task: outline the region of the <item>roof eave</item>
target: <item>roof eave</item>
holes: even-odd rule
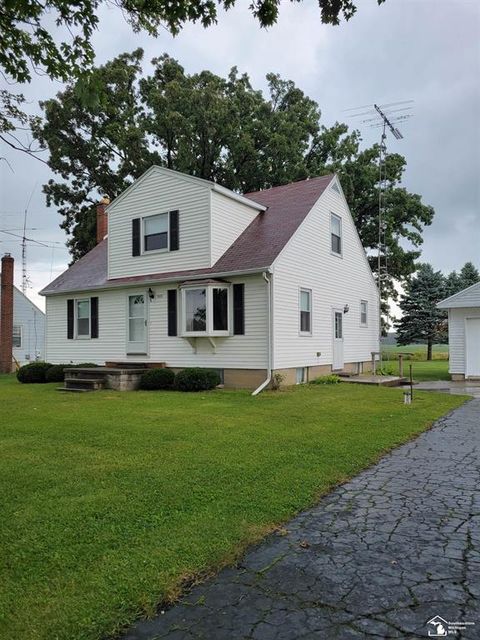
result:
[[[44,289],[38,293],[45,297],[69,294],[86,291],[102,291],[119,289],[124,288],[137,288],[140,286],[146,286],[164,284],[168,284],[173,282],[199,280],[230,277],[240,275],[253,275],[259,273],[271,271],[271,266],[264,267],[227,271],[222,271],[196,275],[186,274],[183,276],[174,276],[167,278],[153,278],[135,282],[118,282],[110,281],[107,283],[84,288],[80,288],[58,291],[50,291]]]

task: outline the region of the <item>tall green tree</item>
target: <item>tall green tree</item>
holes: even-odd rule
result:
[[[473,263],[469,261],[464,264],[459,273],[453,271],[446,276],[445,281],[445,295],[450,296],[480,281],[480,273]]]
[[[268,91],[266,95],[252,87],[248,75],[240,75],[234,67],[226,79],[207,71],[189,75],[177,61],[166,55],[153,60],[153,73],[145,78],[141,73],[142,51],[121,55],[93,72],[98,89],[95,106],[86,111],[76,98],[78,87],[74,82],[55,98],[42,103],[45,119],[35,127],[35,137],[50,150],[49,165],[57,177],[44,186],[48,204],[58,207],[64,219],[62,225],[71,236],[69,243],[74,260],[84,254],[94,243],[92,206],[102,192],[114,197],[153,163],[212,180],[239,192],[262,189],[317,175],[338,172],[365,248],[375,271],[378,224],[378,145],[361,150],[359,133],[340,123],[327,127],[321,125],[320,107],[292,82],[273,74],[267,74]],[[387,189],[385,212],[389,272],[384,281],[384,294],[395,296],[394,280],[402,281],[414,271],[422,239],[422,229],[433,220],[433,209],[422,203],[420,195],[410,193],[400,185],[407,161],[397,153],[386,156]]]
[[[478,270],[471,261],[465,263],[460,272],[459,277],[461,288],[462,289],[466,288],[480,281],[480,274]]]
[[[78,76],[93,65],[94,55],[91,39],[99,23],[99,12],[102,6],[109,4],[106,0],[46,0],[40,1],[8,0],[1,3],[0,14],[0,69],[14,81],[25,82],[31,80],[32,70],[40,68],[52,78],[67,80]],[[135,31],[143,30],[155,37],[163,26],[176,35],[186,22],[200,22],[205,28],[217,22],[218,9],[230,9],[236,4],[236,0],[117,0],[115,4]],[[337,25],[342,18],[348,20],[356,13],[356,3],[352,0],[318,0],[322,22]],[[251,11],[262,27],[267,27],[277,23],[281,0],[256,0],[249,5]],[[70,34],[70,38],[58,39],[54,25]],[[377,0],[379,5],[386,0]]]
[[[91,71],[94,59],[92,37],[99,25],[99,13],[103,6],[113,7],[109,0],[41,0],[37,1],[17,0],[7,0],[0,4],[0,74],[9,84],[30,82],[33,73],[42,73],[55,80],[79,82],[77,96],[89,107],[89,100],[95,100],[98,89]],[[115,0],[114,4],[135,32],[142,31],[156,37],[160,29],[166,28],[176,35],[187,22],[200,22],[205,28],[216,23],[219,10],[228,10],[234,7],[236,0]],[[18,136],[30,130],[33,120],[18,107],[24,102],[23,95],[4,89],[0,95],[0,138],[6,145],[41,159],[37,154],[42,151]],[[349,20],[357,10],[355,0],[318,0],[321,22],[338,26],[341,19]],[[262,28],[271,26],[277,22],[280,8],[280,0],[256,0],[248,7]],[[377,0],[379,6],[386,0]]]
[[[427,360],[432,360],[432,348],[434,344],[444,339],[445,325],[445,313],[436,307],[437,303],[445,297],[445,282],[442,273],[434,270],[430,264],[420,264],[414,276],[407,283],[399,305],[403,315],[395,324],[397,332],[397,341],[401,346],[419,342],[427,343]]]

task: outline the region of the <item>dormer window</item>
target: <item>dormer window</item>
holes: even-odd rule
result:
[[[169,221],[169,213],[163,213],[161,214],[155,215],[143,218],[143,227],[144,249],[145,252],[155,250],[164,250],[168,249]]]
[[[179,240],[180,236],[179,225],[179,210],[174,210],[168,212],[132,219],[132,256],[139,256],[153,252],[175,251],[179,249]]]
[[[187,337],[214,336],[230,335],[231,319],[231,301],[230,288],[228,284],[210,283],[202,285],[183,285],[182,290],[182,302],[183,314],[182,323],[183,335]]]

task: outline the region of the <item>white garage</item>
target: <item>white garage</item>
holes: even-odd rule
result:
[[[448,310],[450,364],[449,371],[453,380],[474,379],[480,379],[480,282],[479,282],[440,302],[437,307]]]

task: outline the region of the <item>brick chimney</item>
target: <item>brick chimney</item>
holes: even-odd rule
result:
[[[13,291],[14,269],[14,260],[10,254],[6,253],[1,260],[0,321],[0,372],[5,373],[11,373],[12,368],[13,330]]]
[[[110,200],[108,196],[104,196],[101,201],[97,204],[96,209],[96,239],[98,244],[105,238],[108,232],[108,217],[106,211],[107,206],[110,204]]]

